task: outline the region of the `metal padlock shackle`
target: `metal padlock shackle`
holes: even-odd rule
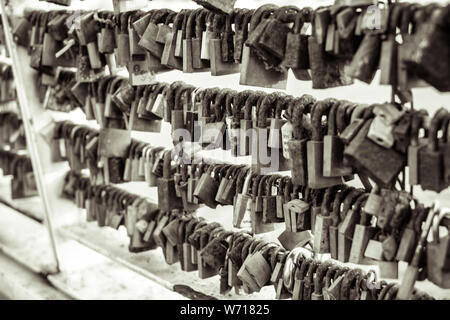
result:
[[[322,126],[322,116],[327,116],[328,118],[329,112],[330,110],[333,105],[337,103],[337,99],[328,99],[321,101],[316,102],[315,106],[312,112],[312,139],[310,140],[317,141],[323,141]]]
[[[172,83],[171,83],[167,89],[166,96],[166,100],[168,109],[170,110],[174,110],[176,93],[179,87],[180,87],[186,84],[182,81],[176,81]]]
[[[448,111],[444,108],[440,108],[435,114],[431,122],[429,134],[428,144],[427,146],[428,150],[435,152],[439,150],[438,136],[438,132],[441,128],[443,123],[449,115]]]
[[[235,107],[234,104],[235,98],[238,94],[238,92],[237,91],[232,89],[228,89],[226,95],[225,102],[225,106],[226,116],[233,117],[234,117],[234,111]]]
[[[285,200],[290,201],[291,199],[291,194],[294,186],[291,179],[287,179],[285,182],[283,190],[283,195],[285,199]]]
[[[212,112],[211,109],[211,104],[215,99],[220,89],[217,87],[213,87],[215,88],[208,88],[204,90],[204,93],[201,101],[203,114],[199,114],[199,117],[205,116],[207,117],[211,116]]]
[[[213,114],[214,122],[220,122],[224,121],[225,117],[225,104],[227,93],[227,89],[221,89],[217,94],[215,97],[212,108]]]
[[[366,203],[369,196],[369,194],[367,193],[363,193],[365,194],[360,195],[354,205],[353,210],[357,211],[359,215],[359,224],[364,226],[368,226],[370,224],[371,218],[363,209],[365,204]]]
[[[206,19],[210,11],[209,11],[205,9],[201,8],[199,13],[196,15],[195,20],[195,38],[200,39],[202,38],[202,34],[206,29]]]
[[[198,8],[192,12],[187,20],[185,28],[185,35],[184,39],[191,40],[196,34],[196,25],[197,17],[201,14],[202,10],[202,8]]]
[[[263,98],[260,105],[259,110],[257,110],[257,127],[262,128],[266,128],[266,122],[269,117],[269,112],[275,107],[278,102],[278,101],[282,96],[280,92],[275,92],[267,95]]]
[[[325,192],[322,200],[321,209],[321,215],[324,216],[329,216],[332,209],[332,205],[334,202],[334,198],[339,190],[341,186],[334,186],[327,188]]]
[[[248,167],[242,167],[242,168],[238,170],[238,173],[236,181],[236,193],[242,193],[243,186],[244,184],[245,178],[250,170]]]
[[[265,193],[267,182],[270,180],[271,176],[269,175],[263,175],[260,180],[257,188],[257,192],[256,196],[262,196],[266,195]]]
[[[182,85],[176,88],[175,90],[175,94],[174,107],[172,110],[183,110],[183,106],[180,102],[182,95],[188,92],[193,92],[191,91],[195,89],[195,87],[187,84],[182,84]]]
[[[174,34],[175,35],[177,31],[182,29],[183,22],[187,13],[188,13],[188,9],[182,9],[181,11],[177,13],[174,19],[173,23],[173,27],[172,27]]]
[[[301,262],[305,258],[302,252],[298,250],[294,250],[290,251],[286,258],[285,264],[284,264],[282,276],[283,282],[284,287],[288,290],[287,291],[292,293],[295,281],[294,280],[298,265],[297,264],[300,259]]]
[[[332,261],[328,260],[327,261],[320,263],[316,270],[314,280],[314,293],[318,295],[322,295],[322,290],[325,286],[325,279],[327,275],[329,270],[335,266],[335,265]]]
[[[309,296],[305,297],[305,290],[307,287],[310,291],[314,284],[314,276],[317,270],[320,265],[320,261],[313,260],[313,262],[309,264],[309,267],[304,280],[303,295],[302,299],[304,300],[307,298],[311,299],[311,295],[312,293],[313,292],[309,291]]]
[[[181,32],[182,40],[185,40],[187,37],[187,31],[188,21],[191,19],[192,22],[191,16],[194,16],[194,22],[195,20],[195,12],[199,10],[197,9],[195,10],[187,9],[183,19],[181,28],[182,34]]]
[[[350,101],[345,100],[341,100],[332,106],[332,107],[328,115],[328,135],[336,136],[344,131],[347,126],[346,119],[347,110],[349,110],[352,104]]]
[[[437,214],[436,213],[433,219],[432,232],[433,236],[433,240],[431,243],[435,244],[439,244],[440,240],[439,230],[439,226],[441,225],[442,220],[446,219],[450,219],[450,209],[446,208],[440,208]],[[448,225],[447,228],[449,228]]]
[[[257,26],[260,22],[261,23],[263,18],[266,17],[272,13],[278,8],[279,8],[277,5],[273,4],[267,4],[263,5],[257,9],[256,9],[252,15],[250,20],[249,33],[253,31]]]
[[[157,25],[160,23],[164,23],[167,18],[173,11],[169,9],[156,9],[152,15],[151,20],[150,18],[150,23],[155,23],[153,24]]]
[[[344,276],[340,290],[339,296],[340,300],[349,300],[350,290],[356,281],[359,273],[360,274],[361,274],[361,270],[357,269],[350,269]]]
[[[242,107],[244,115],[243,120],[251,120],[252,118],[252,108],[257,102],[259,98],[258,94],[256,92],[248,90],[246,90],[240,93],[239,93],[234,103],[235,105],[235,109],[234,114],[240,117]]]
[[[354,187],[350,187],[346,185],[335,195],[333,202],[333,208],[331,212],[330,211],[331,222],[331,226],[337,227],[341,221],[340,216],[340,212],[341,204],[344,202],[347,195],[355,189]]]
[[[272,187],[274,187],[278,179],[282,179],[282,176],[278,174],[272,174],[268,180],[266,180],[265,192],[265,196],[272,196]]]
[[[365,190],[361,188],[357,188],[348,193],[343,202],[343,206],[342,210],[340,210],[339,214],[341,222],[342,221],[344,221],[345,217],[355,203],[356,203],[360,196],[366,194]]]

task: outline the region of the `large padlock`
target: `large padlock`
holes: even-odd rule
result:
[[[368,139],[367,136],[372,120],[365,121],[365,123],[344,151],[344,155],[352,165],[362,172],[381,186],[390,186],[404,166],[406,159],[402,154],[392,149],[387,149],[382,147]]]
[[[247,45],[243,46],[242,59],[242,63],[240,75],[240,85],[250,85],[278,89],[285,89],[287,82],[287,72],[279,72],[272,70],[266,70],[263,62],[258,59],[252,51],[254,51]],[[263,24],[265,14],[266,15],[278,7],[274,5],[263,5],[256,10],[251,17],[249,31],[250,34],[258,31],[258,26]],[[250,38],[246,40],[246,44],[249,42]]]
[[[163,168],[162,177],[158,179],[157,186],[158,184],[158,206],[161,211],[169,211],[173,209],[182,209],[182,202],[180,198],[176,197],[175,190],[175,184],[171,168],[171,162],[172,158],[171,151],[165,151],[164,153]]]
[[[444,178],[444,173],[443,152],[442,147],[439,143],[438,138],[438,132],[448,116],[448,112],[443,107],[436,112],[431,122],[427,148],[419,150],[419,180],[421,185],[424,190],[432,190],[438,192],[442,191],[446,186]]]
[[[428,19],[413,37],[414,40],[411,44],[418,50],[406,50],[403,60],[407,69],[413,68],[415,74],[439,90],[444,92],[449,90],[450,86],[448,80],[443,77],[441,73],[445,73],[449,70],[450,66],[446,59],[438,59],[437,52],[449,52],[449,47],[445,40],[445,22],[448,16],[448,9],[441,8],[434,8],[430,14]]]
[[[328,116],[330,108],[337,102],[331,99],[324,101],[318,102],[312,113],[312,120],[313,128],[311,141],[307,141],[307,154],[308,176],[308,186],[315,189],[328,187],[340,184],[342,180],[340,177],[323,177],[323,156],[324,146],[321,121],[323,114]]]
[[[323,175],[326,177],[338,177],[352,174],[353,169],[352,168],[344,164],[344,144],[338,135],[337,120],[339,114],[345,115],[345,112],[337,112],[341,110],[345,110],[348,105],[343,100],[333,106],[330,111],[328,117],[328,134],[324,138],[324,152]]]
[[[220,165],[210,166],[206,172],[202,174],[197,184],[194,192],[194,196],[200,201],[209,207],[214,208],[217,206],[217,201],[216,203],[215,198],[219,186],[218,177],[218,171],[223,167]],[[214,174],[214,177],[211,176]]]
[[[169,11],[165,10],[159,10],[152,15],[148,24],[138,43],[138,45],[150,52],[153,56],[160,59],[162,55],[164,47],[163,44],[156,41],[159,29],[158,25],[163,23],[169,14]]]

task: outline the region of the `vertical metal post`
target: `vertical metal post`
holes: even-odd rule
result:
[[[5,35],[6,45],[12,60],[12,67],[17,94],[19,107],[22,117],[27,143],[27,147],[29,151],[35,176],[38,191],[43,202],[44,207],[45,221],[48,231],[52,249],[52,252],[55,260],[56,268],[55,273],[60,271],[60,267],[54,232],[51,220],[51,207],[44,181],[44,175],[36,143],[36,137],[32,126],[28,103],[25,91],[23,76],[18,67],[21,63],[19,60],[15,44],[12,38],[12,33],[9,24],[6,9],[5,0],[0,0],[1,6],[1,17]]]

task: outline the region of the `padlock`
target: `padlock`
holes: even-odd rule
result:
[[[211,36],[209,40],[209,55],[211,66],[211,76],[218,76],[231,74],[239,72],[240,66],[239,64],[234,63],[234,61],[227,61],[223,59],[223,55],[226,48],[223,44],[223,40],[220,37],[222,33],[222,37],[230,37],[231,33],[231,27],[232,17],[230,16],[215,15],[212,25],[212,31]],[[225,29],[223,30],[224,19],[226,19],[225,24]]]
[[[224,192],[226,187],[230,180],[229,179],[231,172],[234,168],[232,165],[226,165],[222,167],[222,168],[219,172],[220,181],[216,196],[215,197],[215,201],[221,204],[225,204],[222,200],[222,196]]]
[[[219,196],[220,201],[224,204],[233,205],[235,194],[236,196],[236,189],[238,177],[241,172],[244,168],[244,166],[240,166],[234,165],[236,166],[231,166],[230,169],[228,177],[227,177],[225,186],[222,193]]]
[[[215,200],[215,196],[217,192],[219,186],[218,179],[218,170],[223,167],[220,165],[216,165],[214,166],[210,166],[208,170],[204,173],[202,175],[199,180],[194,192],[194,196],[200,201],[204,203],[209,207],[214,208],[217,206],[217,202]],[[210,176],[214,173],[214,177]]]
[[[354,229],[352,245],[350,251],[349,262],[357,264],[369,264],[370,262],[365,259],[364,254],[368,245],[370,239],[374,237],[376,229],[370,226],[370,218],[363,208],[368,204],[368,200],[363,200],[362,203],[358,203],[359,207],[359,214],[360,216],[358,224],[356,224]],[[366,195],[363,196],[366,198]]]
[[[246,98],[245,102],[243,115],[243,119],[240,120],[239,146],[240,148],[238,155],[242,156],[246,156],[251,154],[252,146],[253,134],[252,113],[252,109],[254,104],[255,106],[259,98],[256,94],[251,94]]]
[[[213,12],[208,12],[205,17],[205,29],[202,33],[201,40],[201,48],[200,57],[202,60],[206,60],[209,61],[210,59],[210,54],[209,50],[210,46],[209,43],[210,39],[214,36],[212,31],[213,23],[216,14]]]
[[[307,151],[308,173],[308,186],[315,189],[328,187],[340,184],[342,179],[338,177],[323,177],[323,136],[321,130],[321,119],[324,114],[328,116],[330,108],[337,102],[333,100],[328,100],[326,101],[318,102],[312,113],[312,120],[313,128],[311,141],[307,141]]]
[[[381,42],[379,35],[375,35],[368,33],[364,37],[358,49],[354,55],[351,63],[349,67],[349,73],[352,77],[360,80],[369,84],[371,83],[374,77],[379,65],[380,60]]]
[[[267,121],[272,108],[274,108],[280,98],[280,95],[276,93],[272,93],[263,98],[258,101],[258,105],[257,124],[255,133],[252,137],[252,167],[259,172],[260,171],[266,173],[287,170],[288,162],[280,154],[280,150],[277,148],[272,148],[268,146],[269,131]]]
[[[240,85],[250,85],[269,88],[280,89],[285,89],[287,81],[287,72],[279,72],[271,70],[266,70],[263,62],[258,59],[252,52],[253,50],[249,46],[245,45],[242,52],[242,63],[240,75]],[[252,15],[250,21],[249,34],[255,31],[258,27],[265,20],[263,16],[270,14],[270,12],[276,9],[277,7],[273,5],[263,5],[256,10]],[[245,42],[248,43],[251,37]]]
[[[419,158],[418,160],[420,150],[426,147],[426,139],[419,139],[419,131],[421,127],[423,127],[425,112],[420,111],[413,113],[412,118],[411,129],[410,138],[411,136],[410,144],[408,148],[408,157],[409,179],[409,183],[412,185],[416,185],[420,184],[419,177]]]
[[[182,25],[186,12],[185,10],[181,10],[176,16],[173,23],[173,27],[172,31],[165,36],[165,43],[163,53],[161,57],[161,64],[169,67],[175,69],[182,70],[182,60],[181,60],[175,56],[175,52],[177,39],[177,34],[178,30],[181,30]]]
[[[311,264],[315,263],[314,262],[313,260],[306,258],[301,262],[300,267],[297,267],[297,268],[294,275],[295,280],[294,281],[294,285],[292,293],[292,300],[303,300],[303,295],[305,280],[306,276]]]
[[[427,259],[428,279],[435,284],[442,288],[450,288],[449,271],[450,264],[449,251],[449,240],[448,229],[450,213],[448,209],[441,209],[438,215],[434,217],[432,229],[433,237],[433,241],[428,243],[426,248],[427,254]],[[447,229],[447,235],[443,237],[441,235],[441,229]]]
[[[394,145],[394,137],[392,132],[393,126],[385,124],[381,118],[377,116],[372,122],[368,132],[367,137],[379,145],[385,148],[392,148]]]
[[[331,222],[330,212],[332,209],[332,204],[334,200],[334,197],[338,191],[338,187],[332,187],[325,190],[320,210],[320,214],[317,214],[315,218],[314,233],[314,239],[313,248],[314,252],[321,253],[330,253],[329,229]]]
[[[295,104],[292,109],[292,113],[293,139],[288,141],[288,145],[291,162],[291,172],[293,183],[296,185],[306,185],[308,181],[307,174],[308,176],[307,161],[307,154],[306,150],[307,140],[305,135],[305,131],[303,127],[303,119],[304,113],[308,111],[311,103],[314,103],[314,99],[310,100],[310,96],[304,95]]]
[[[291,30],[287,24],[294,22],[295,18],[299,14],[299,9],[293,6],[285,6],[278,9],[276,9],[272,16],[267,19],[267,25],[256,41],[255,47],[257,48],[258,56],[263,57],[267,66],[274,69],[281,69],[279,66],[284,59],[288,35]]]
[[[248,24],[250,20],[251,16],[251,11],[247,9],[242,9],[237,12],[235,16],[234,23],[235,27],[234,28],[235,32],[234,41],[234,52],[233,57],[236,63],[241,63],[242,53],[244,44],[247,39],[248,35]]]
[[[344,155],[352,165],[361,171],[367,174],[367,176],[381,186],[390,186],[390,185],[403,167],[406,159],[404,159],[403,155],[392,149],[383,148],[366,137],[370,127],[372,120],[368,120],[346,148],[344,152]]]
[[[171,115],[172,133],[173,139],[183,137],[183,132],[179,133],[176,133],[176,130],[182,130],[185,128],[184,113],[183,95],[192,88],[188,86],[180,86],[176,91],[175,96],[175,100],[174,107],[171,112],[173,114]],[[178,141],[175,142],[178,143]]]
[[[338,259],[338,232],[339,224],[341,220],[340,214],[343,203],[347,197],[354,189],[350,187],[345,187],[340,190],[335,196],[333,202],[332,211],[330,212],[330,216],[331,220],[329,224],[329,248],[331,255],[333,259]]]
[[[14,40],[17,44],[21,46],[26,47],[29,45],[30,41],[30,34],[32,27],[33,26],[31,22],[32,16],[33,13],[29,13],[29,14],[22,18],[17,24],[14,28],[13,33]]]
[[[282,142],[282,138],[281,129],[286,122],[286,120],[281,119],[282,112],[285,108],[288,103],[288,97],[283,97],[278,100],[275,111],[275,118],[271,119],[268,143],[268,148],[274,148],[281,149],[283,145]]]
[[[305,23],[311,22],[312,8],[307,7],[300,10],[300,12],[296,15],[293,30],[287,34],[285,55],[281,66],[292,69],[295,75],[298,80],[309,80],[311,79],[307,70],[310,66],[309,63],[308,40],[308,36],[301,33]],[[300,74],[303,74],[307,77],[299,77]]]
[[[237,194],[234,207],[233,216],[233,227],[239,228],[241,224],[248,206],[248,202],[250,198],[249,194],[248,194],[252,177],[252,175],[249,171],[249,169],[242,171],[242,175],[238,179],[236,188]]]
[[[396,261],[404,261],[410,263],[413,256],[418,237],[421,231],[422,222],[427,212],[423,205],[419,205],[415,203],[416,208],[412,208],[412,213],[407,224],[402,233],[396,256]]]
[[[291,221],[291,213],[288,207],[288,204],[292,199],[293,184],[291,179],[287,179],[284,184],[283,191],[282,190],[283,198],[281,202],[282,206],[282,211],[284,218],[285,226],[286,230],[290,231],[294,230]],[[295,215],[294,218],[296,218]],[[295,220],[294,223],[296,222]]]
[[[263,218],[262,223],[271,223],[280,222],[281,219],[277,217],[277,209],[276,196],[273,191],[276,181],[283,178],[279,175],[273,175],[268,179],[266,181],[265,190],[265,194],[263,197]]]
[[[169,10],[156,10],[156,12],[152,14],[149,22],[147,26],[138,43],[140,46],[148,51],[156,58],[160,59],[162,55],[164,47],[163,44],[156,41],[159,29],[159,25],[164,21],[165,21],[169,14]]]
[[[287,203],[286,209],[288,210],[290,217],[290,224],[292,232],[298,232],[307,230],[311,229],[310,212],[309,213],[310,208],[309,204],[299,199],[293,199]]]
[[[190,73],[194,72],[193,55],[194,57],[193,48],[193,37],[195,36],[196,22],[197,18],[201,13],[202,9],[197,9],[191,13],[186,23],[185,39],[183,39],[182,49],[183,65],[183,73]]]
[[[342,262],[348,262],[350,257],[353,240],[354,231],[357,223],[360,219],[360,209],[362,202],[366,200],[369,194],[365,194],[361,189],[361,193],[358,192],[356,198],[352,198],[353,202],[349,207],[344,200],[343,216],[344,216],[338,228],[338,260]],[[347,213],[344,212],[347,210]]]
[[[200,69],[199,71],[205,70],[210,67],[209,60],[201,58],[202,49],[204,46],[203,42],[206,41],[206,38],[203,38],[203,35],[206,31],[206,21],[209,11],[203,10],[196,16],[195,23],[195,38],[192,39],[192,65],[194,69]]]
[[[348,105],[342,101],[334,105],[331,109],[328,116],[328,134],[324,138],[324,146],[323,175],[326,177],[337,177],[349,175],[352,173],[353,169],[345,165],[343,157],[344,153],[344,145],[338,134],[337,122],[338,114],[344,115],[346,112],[339,112],[339,110],[345,110]]]
[[[175,47],[174,56],[178,58],[182,58],[183,56],[183,40],[186,39],[186,35],[187,21],[188,21],[190,16],[193,12],[193,10],[187,10],[183,18],[182,24],[180,29],[178,30],[177,30]]]
[[[165,151],[164,153],[163,174],[162,178],[159,178],[157,183],[158,185],[158,203],[160,210],[165,211],[169,211],[173,209],[178,209],[182,208],[182,203],[180,198],[176,197],[175,192],[175,185],[171,170],[171,151]]]
[[[102,64],[98,49],[97,34],[100,30],[99,24],[94,18],[94,13],[89,13],[82,15],[80,19],[81,23],[80,24],[81,28],[77,33],[80,44],[86,46],[88,51],[89,59],[90,64],[92,69],[98,69],[102,68]]]
[[[293,123],[292,125],[293,117],[292,119],[293,115],[294,106],[296,102],[296,99],[292,99],[289,103],[289,105],[286,112],[285,112],[284,116],[287,120],[283,125],[281,128],[281,136],[283,155],[284,158],[290,160],[289,146],[288,143],[292,138],[293,140]]]
[[[421,185],[424,190],[432,190],[438,192],[442,191],[446,186],[444,179],[443,151],[438,141],[437,135],[442,126],[448,116],[448,112],[442,108],[435,113],[431,123],[427,147],[420,150],[419,153],[419,180]]]
[[[273,230],[273,225],[264,225],[262,221],[263,221],[263,202],[264,188],[266,181],[271,177],[266,175],[267,176],[258,176],[253,180],[252,187],[251,213],[250,215],[252,231],[254,234],[258,234],[268,232]]]

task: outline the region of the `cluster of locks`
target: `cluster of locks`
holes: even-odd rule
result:
[[[380,84],[392,85],[402,101],[410,101],[409,89],[430,84],[441,91],[450,91],[450,83],[447,76],[450,72],[448,33],[449,6],[444,7],[437,4],[421,5],[410,3],[394,3],[377,6],[371,5],[374,1],[364,1],[356,5],[337,4],[316,9],[291,6],[264,5],[254,10],[229,8],[220,10],[198,9],[192,10],[184,9],[178,12],[167,9],[121,11],[75,12],[61,10],[48,12],[32,11],[16,24],[14,34],[18,43],[29,48],[31,56],[31,66],[46,76],[55,76],[55,67],[78,66],[77,82],[93,82],[104,74],[106,65],[113,75],[119,67],[127,67],[132,85],[142,85],[152,83],[155,73],[175,69],[188,73],[210,71],[213,76],[240,73],[240,84],[281,89],[286,89],[287,72],[290,68],[298,80],[312,80],[313,88],[326,88],[353,84],[353,79],[371,83],[377,70],[381,70]],[[436,52],[444,56],[443,60],[437,57]]]
[[[140,252],[161,247],[167,264],[179,263],[181,270],[188,272],[197,272],[200,280],[220,275],[220,293],[225,294],[233,288],[242,289],[246,293],[259,292],[264,286],[274,286],[277,299],[310,300],[392,300],[397,298],[432,299],[430,296],[412,288],[406,297],[400,284],[374,281],[372,272],[367,273],[359,269],[352,269],[330,260],[324,262],[317,258],[312,251],[297,247],[290,250],[273,243],[262,240],[258,240],[245,231],[228,231],[216,222],[210,223],[181,209],[164,210],[143,198],[111,185],[98,184],[93,185],[88,177],[72,171],[67,175],[63,191],[65,196],[75,200],[78,207],[86,209],[88,221],[97,221],[99,226],[115,228],[124,225],[130,238],[129,251]],[[328,207],[329,198],[336,194],[334,203],[339,203],[345,198],[344,205],[348,211],[350,202],[355,202],[355,206],[349,211],[358,213],[368,197],[362,190],[354,189],[350,190],[326,189],[323,206]],[[411,217],[417,226],[426,215],[428,228],[430,219],[440,211],[435,208],[428,208],[418,205],[414,212],[421,217]],[[419,231],[418,241],[423,242],[427,232]],[[428,255],[433,258],[433,250],[438,250],[438,244],[429,249]],[[415,254],[412,263],[419,265],[419,259]],[[428,278],[433,281],[443,281],[437,278],[428,274]],[[367,215],[361,212],[361,219],[367,221]],[[419,279],[424,279],[427,273],[422,271]],[[434,260],[433,272],[438,271]],[[384,244],[371,244],[370,246],[384,246]],[[365,249],[373,254],[375,249]],[[359,228],[371,228],[361,224]],[[164,178],[162,184],[167,183]],[[177,203],[170,206],[176,207]]]
[[[398,278],[398,261],[405,261],[419,270],[421,279],[427,278],[441,287],[448,287],[448,235],[440,237],[439,230],[448,226],[448,211],[440,208],[427,208],[422,205],[407,192],[381,188],[376,188],[370,193],[361,188],[350,187],[340,182],[329,186],[313,187],[296,183],[294,178],[277,174],[258,174],[250,166],[201,162],[194,159],[190,164],[183,161],[172,161],[178,157],[173,151],[135,140],[130,141],[126,157],[105,158],[108,168],[98,168],[102,151],[97,152],[102,134],[94,130],[68,122],[60,122],[55,129],[55,145],[62,146],[74,171],[67,176],[65,193],[74,197],[80,207],[86,207],[85,200],[93,197],[105,206],[101,214],[95,218],[95,209],[88,209],[88,219],[101,219],[100,225],[118,228],[121,223],[128,226],[131,248],[149,245],[156,226],[150,222],[160,215],[168,217],[161,222],[163,229],[169,226],[171,219],[176,219],[177,226],[182,221],[191,219],[201,204],[214,209],[219,205],[233,205],[233,227],[240,228],[246,214],[250,217],[252,234],[269,232],[276,228],[276,223],[285,223],[285,232],[278,238],[286,251],[305,246],[313,252],[322,254],[329,253],[334,260],[359,264],[378,264],[382,278]],[[115,206],[114,201],[128,202],[110,192],[114,187],[105,183],[108,179],[117,183],[127,181],[145,181],[152,187],[158,187],[158,206],[131,194],[132,202],[139,198],[145,205],[141,211],[129,213],[127,205]],[[80,169],[90,168],[91,178],[80,178]],[[432,227],[435,241],[426,244],[426,238]],[[118,189],[122,195],[131,195]],[[426,246],[427,255],[422,254]]]
[[[443,288],[450,288],[449,212],[436,204],[427,208],[405,190],[405,184],[439,192],[450,186],[450,112],[441,107],[431,118],[425,110],[408,110],[404,105],[412,100],[410,89],[430,84],[441,91],[450,91],[450,59],[436,59],[436,53],[449,54],[448,30],[450,6],[391,3],[380,6],[368,6],[373,1],[360,1],[358,5],[336,5],[316,9],[288,6],[264,5],[254,10],[233,8],[234,1],[198,0],[205,8],[177,12],[167,9],[142,10],[126,8],[124,1],[115,1],[115,12],[30,11],[15,26],[13,33],[17,43],[30,49],[31,67],[39,72],[39,86],[45,108],[66,112],[80,107],[88,118],[99,123],[99,130],[67,121],[52,124],[42,133],[49,143],[53,161],[68,161],[71,169],[65,180],[63,194],[87,211],[87,220],[116,229],[124,225],[130,238],[129,251],[138,252],[162,247],[167,264],[179,263],[183,272],[197,271],[202,280],[219,274],[221,294],[241,287],[246,293],[259,292],[263,286],[274,285],[277,299],[329,300],[344,299],[351,300],[430,299],[413,288],[416,280],[427,279]],[[260,87],[285,89],[289,69],[298,80],[311,81],[314,90],[353,84],[353,78],[370,84],[379,68],[381,84],[390,85],[401,103],[394,102],[368,105],[330,98],[319,100],[307,94],[297,97],[278,92],[200,88],[178,81],[167,83],[155,81],[155,74],[175,69],[185,72],[210,72],[213,77],[240,72],[240,84]],[[25,156],[14,156],[11,151],[0,151],[0,165],[16,177],[24,196],[33,195],[31,167]],[[163,121],[171,124],[174,150],[131,139],[131,131],[160,132]],[[232,206],[233,232],[215,222],[209,223],[195,215],[201,204],[214,209],[219,205]],[[399,261],[407,262],[409,267],[401,284],[370,281],[373,274],[342,266],[347,262],[364,265],[377,264],[383,278],[398,278]],[[251,166],[207,161],[196,153],[201,150],[223,149],[235,157],[251,156]],[[140,181],[158,189],[158,204],[114,186],[127,181]],[[282,246],[257,239],[251,235],[273,231],[278,223],[284,223],[285,230],[278,239]],[[346,183],[358,178],[365,188],[349,187]],[[117,75],[118,67],[127,67],[129,78]],[[249,218],[251,233],[242,229],[245,216]],[[329,254],[333,260],[321,261],[319,254]],[[290,169],[290,176],[276,174]],[[6,68],[0,77],[9,77]],[[80,172],[89,168],[89,177]]]

